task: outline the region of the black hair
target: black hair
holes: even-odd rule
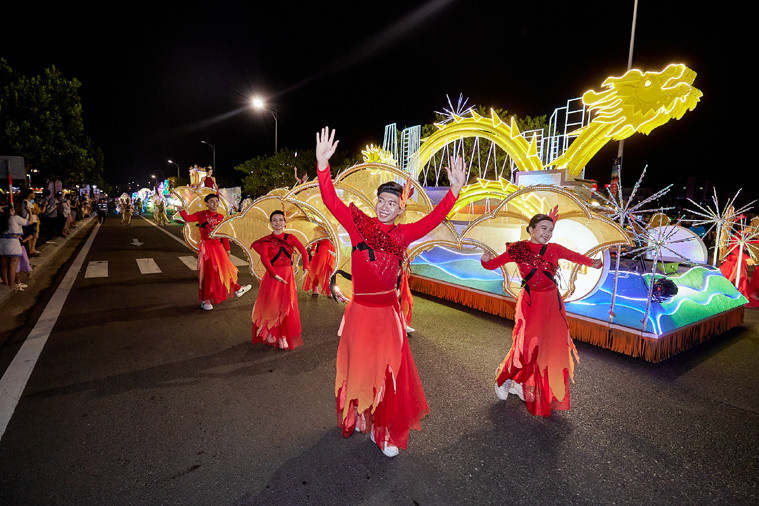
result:
[[[206,203],[212,198],[219,198],[219,196],[218,195],[214,193],[209,193],[204,199],[204,200]]]
[[[278,215],[282,215],[282,217],[286,219],[285,217],[285,213],[283,211],[279,210],[274,210],[270,215],[270,219],[269,217],[270,222],[271,222],[274,216],[280,214]]]
[[[399,183],[392,181],[381,184],[377,190],[377,197],[382,193],[391,193],[401,197],[403,191],[403,187]]]
[[[527,227],[527,232],[530,234],[529,229],[537,226],[539,222],[546,221],[551,221],[553,224],[553,219],[548,215],[540,213],[532,217]]]

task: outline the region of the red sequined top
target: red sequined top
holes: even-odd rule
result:
[[[545,291],[557,288],[555,283],[546,275],[545,271],[555,274],[558,267],[558,259],[565,259],[583,265],[590,266],[594,263],[589,257],[575,252],[563,246],[553,243],[548,243],[546,251],[542,257],[538,254],[543,245],[527,241],[522,241],[515,243],[509,244],[505,253],[482,264],[484,268],[494,270],[509,262],[516,262],[522,278],[526,277],[533,268],[538,268],[537,272],[529,279],[528,285],[531,290]]]
[[[397,225],[387,225],[382,223],[375,217],[370,217],[353,206],[348,206],[338,198],[332,181],[330,172],[328,168],[318,172],[319,187],[324,204],[348,232],[354,248],[351,260],[351,271],[353,287],[353,300],[365,305],[382,306],[397,304],[396,286],[400,269],[400,263],[409,244],[427,234],[442,222],[455,203],[456,197],[449,191],[432,212],[417,222]],[[360,243],[365,243],[370,249],[362,248]]]
[[[183,219],[187,222],[197,222],[200,230],[201,239],[203,242],[208,241],[221,241],[226,251],[230,250],[229,242],[227,238],[222,239],[210,238],[209,235],[224,219],[224,215],[218,213],[214,213],[209,210],[204,210],[189,214],[183,209],[179,211]]]
[[[288,234],[285,240],[285,234],[276,235],[272,233],[252,243],[251,247],[261,256],[261,260],[268,273],[273,277],[278,275],[274,267],[288,266],[291,265],[291,259],[293,251],[297,248],[301,255],[304,270],[308,270],[308,255],[302,243],[292,234]]]

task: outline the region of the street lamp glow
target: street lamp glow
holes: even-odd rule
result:
[[[261,98],[257,97],[253,97],[251,100],[251,104],[254,109],[261,110],[266,110],[273,116],[275,123],[275,155],[278,150],[278,113],[276,109],[273,109],[267,106]]]

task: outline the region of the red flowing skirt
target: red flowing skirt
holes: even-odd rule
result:
[[[749,307],[753,307],[751,294],[756,288],[752,278],[752,289],[750,286],[748,275],[748,254],[743,254],[740,266],[740,277],[737,288],[739,292],[749,299]],[[728,280],[734,285],[738,274],[738,254],[730,254],[720,266],[719,269]],[[758,302],[754,299],[755,304]],[[754,273],[754,278],[757,276]]]
[[[297,289],[292,267],[288,265],[275,265],[273,267],[277,274],[287,282],[287,284],[282,283],[271,277],[268,271],[263,277],[252,313],[253,331],[252,343],[263,342],[274,347],[292,350],[303,344],[301,336],[301,325],[297,297]]]
[[[335,263],[334,248],[329,240],[322,240],[318,249],[309,263],[309,268],[304,279],[303,286],[303,290],[311,292],[317,288],[323,295],[330,295],[330,279]]]
[[[496,382],[499,387],[507,380],[512,380],[522,385],[526,404],[530,414],[548,417],[552,410],[568,410],[570,406],[569,381],[573,380],[574,364],[572,354],[579,363],[576,349],[570,335],[563,304],[560,300],[557,290],[542,291],[532,290],[529,295],[523,289],[517,301],[516,313],[512,347],[496,372]]]
[[[351,301],[346,309],[341,329],[338,349],[335,386],[338,422],[344,437],[350,436],[356,428],[363,432],[373,431],[378,446],[385,443],[403,449],[407,448],[409,429],[421,430],[420,420],[430,412],[405,331],[405,322],[398,305],[390,306],[370,306]]]
[[[201,242],[198,254],[199,296],[201,301],[208,300],[215,304],[225,301],[230,297],[232,292],[239,288],[237,281],[238,270],[230,260],[226,251],[219,240],[208,240]]]

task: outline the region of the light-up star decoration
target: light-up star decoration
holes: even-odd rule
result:
[[[740,283],[744,252],[750,258],[754,261],[757,261],[757,257],[756,244],[759,243],[759,230],[750,224],[746,224],[746,219],[744,215],[740,215],[739,219],[734,224],[735,233],[729,238],[728,255],[736,251],[738,258],[736,266],[734,286],[740,290]]]
[[[611,218],[618,222],[621,228],[629,227],[630,233],[636,238],[636,243],[649,244],[649,237],[639,238],[638,233],[642,230],[645,235],[646,225],[640,216],[644,213],[654,213],[671,209],[671,207],[661,207],[650,209],[643,207],[668,193],[672,186],[671,184],[663,189],[658,191],[636,204],[632,204],[648,167],[646,165],[626,202],[621,192],[618,199],[607,187],[608,198],[601,193],[594,192],[595,196],[603,202],[597,209],[607,212]],[[617,246],[613,288],[611,296],[611,306],[609,312],[609,320],[613,321],[615,316],[614,312],[617,292],[621,252],[621,248]]]
[[[678,221],[676,224],[642,229],[642,230],[637,236],[640,246],[628,252],[634,258],[638,258],[643,256],[652,257],[652,270],[649,285],[645,312],[642,321],[642,330],[645,331],[650,311],[654,288],[656,284],[656,275],[658,271],[658,262],[665,259],[665,254],[669,254],[672,257],[676,257],[684,261],[691,261],[680,253],[675,246],[678,243],[693,240],[692,236],[678,238],[678,233],[681,228]]]
[[[715,229],[717,235],[714,248],[713,266],[716,266],[720,248],[727,239],[724,235],[729,236],[734,222],[736,215],[742,215],[751,209],[756,200],[737,209],[735,207],[735,203],[741,191],[739,189],[734,196],[727,201],[724,207],[720,208],[716,188],[713,188],[712,200],[714,207],[700,205],[689,198],[689,202],[695,206],[698,210],[690,209],[685,209],[685,211],[693,214],[697,218],[683,220],[691,223],[696,226],[701,225],[708,226],[705,236]]]

